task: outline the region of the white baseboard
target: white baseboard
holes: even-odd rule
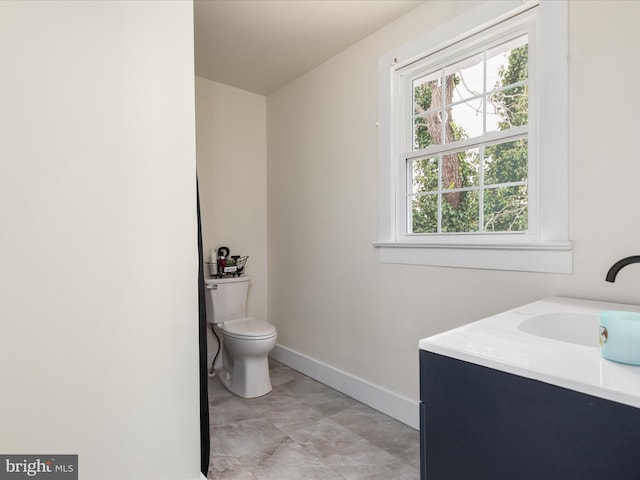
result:
[[[305,355],[277,344],[270,353],[270,357],[363,403],[417,430],[419,429],[419,407],[418,402],[404,397],[345,372],[318,361]]]

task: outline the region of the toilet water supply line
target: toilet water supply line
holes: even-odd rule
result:
[[[209,368],[208,376],[211,377],[215,376],[214,366],[217,358],[221,350],[221,341],[215,330],[213,323],[210,323],[211,330],[213,334],[216,338],[218,342],[218,347],[213,361],[210,370]],[[215,284],[211,285],[207,285],[206,288],[208,290],[215,290],[218,286]],[[226,247],[221,247],[224,248]]]
[[[215,374],[214,368],[215,362],[220,352],[221,348],[221,341],[219,337],[215,331],[214,325],[210,323],[211,330],[213,334],[216,338],[218,341],[218,347],[215,355],[210,369],[207,376],[211,377],[215,376],[216,372]]]

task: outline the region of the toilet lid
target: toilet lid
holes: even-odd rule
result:
[[[256,319],[251,317],[239,319],[224,322],[222,326],[223,334],[238,338],[249,338],[256,339],[275,336],[276,332],[276,327],[265,321]]]

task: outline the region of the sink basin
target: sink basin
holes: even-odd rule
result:
[[[418,344],[422,350],[568,389],[635,407],[640,409],[640,367],[609,360],[601,356],[600,339],[600,316],[602,312],[623,311],[640,313],[640,306],[558,297],[550,297],[497,314],[421,340]],[[618,328],[614,325],[608,332],[607,348],[614,344]],[[633,341],[634,336],[626,333],[621,338]],[[640,343],[640,327],[637,339]]]
[[[592,347],[599,347],[599,316],[579,313],[558,312],[554,312],[534,316],[525,319],[518,326],[519,330],[524,332],[542,337],[565,342]]]

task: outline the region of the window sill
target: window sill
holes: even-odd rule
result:
[[[551,242],[516,244],[428,244],[388,242],[374,242],[374,246],[379,248],[379,258],[381,263],[389,263],[466,268],[568,274],[572,273],[572,242]]]

